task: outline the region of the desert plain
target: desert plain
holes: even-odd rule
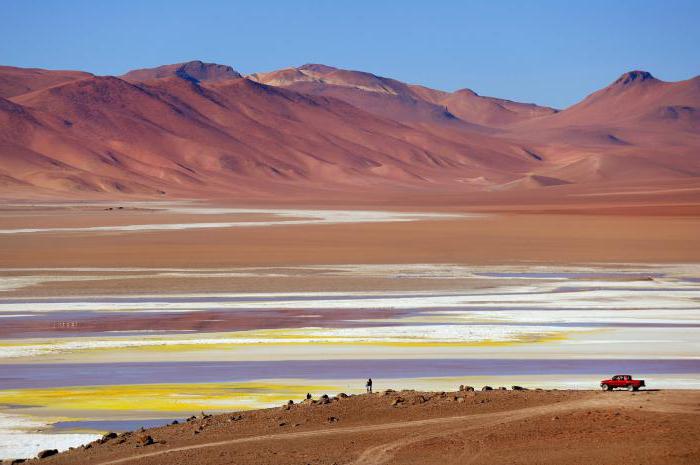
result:
[[[596,211],[596,205],[487,206],[429,205],[238,205],[192,200],[156,201],[147,200],[55,202],[40,201],[6,202],[0,222],[2,268],[0,410],[3,458],[29,457],[46,448],[64,450],[99,439],[103,434],[156,426],[152,436],[166,442],[134,450],[135,436],[48,459],[56,463],[191,463],[193,451],[186,447],[202,442],[191,425],[159,427],[201,412],[226,415],[204,420],[202,433],[213,431],[200,451],[212,463],[229,463],[232,448],[245,463],[396,463],[425,462],[432,449],[445,447],[454,463],[494,462],[488,442],[513,441],[513,451],[530,440],[526,433],[557,426],[556,453],[545,457],[533,449],[521,458],[523,463],[552,463],[576,451],[569,444],[600,444],[608,421],[624,432],[623,419],[658,429],[650,404],[641,403],[643,414],[632,408],[648,399],[669,418],[670,429],[697,423],[692,400],[700,386],[700,313],[699,222],[692,205],[620,205],[627,213]],[[387,397],[342,399],[337,406],[363,404],[357,408],[313,405],[307,410],[276,412],[289,398],[299,402],[306,394],[361,393],[366,377],[374,378],[376,389],[424,390],[437,410],[413,406],[396,415]],[[590,393],[604,377],[621,372],[644,378],[652,393]],[[691,447],[674,456],[669,433],[643,450],[666,463],[692,463],[698,452]],[[426,391],[453,392],[459,384],[528,387],[532,391],[476,394],[458,402],[453,394],[437,396]],[[593,464],[605,453],[621,454],[630,446],[645,443],[642,436],[622,440],[583,457]],[[227,420],[229,412],[271,407],[253,415],[255,425],[241,430]],[[339,450],[310,447],[320,436],[344,444]],[[495,413],[481,416],[482,396]],[[667,407],[666,402],[690,403],[689,409]],[[406,393],[408,406],[418,394]],[[385,408],[398,417],[383,417]],[[514,457],[498,455],[505,464]]]
[[[644,71],[632,69],[565,110],[485,96],[468,89],[448,92],[357,71],[316,64],[244,75],[225,65],[192,61],[102,77],[85,72],[0,66],[0,459],[28,459],[42,454],[42,464],[381,463],[697,463],[700,352],[700,77],[665,82]],[[600,381],[615,374],[630,374],[647,382],[640,392],[600,392]],[[376,394],[364,394],[366,378],[373,378]],[[461,384],[478,391],[455,391]],[[480,391],[486,385],[507,390]]]

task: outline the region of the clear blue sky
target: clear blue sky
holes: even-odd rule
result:
[[[481,94],[564,107],[612,81],[618,75],[630,69],[644,69],[664,80],[682,80],[700,74],[700,0],[632,1],[536,1],[388,1],[340,0],[332,1],[140,0],[87,1],[71,0],[0,0],[0,64],[57,69],[79,69],[101,74],[120,74],[130,69],[197,59],[228,64],[243,73],[269,70],[315,62],[374,73],[445,90],[468,87]]]

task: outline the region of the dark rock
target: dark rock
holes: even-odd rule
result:
[[[26,459],[15,459],[8,462],[11,465],[17,465],[22,464],[26,462]]]
[[[528,389],[521,386],[515,385],[513,387],[512,385],[512,390],[517,391],[524,391]]]
[[[507,391],[507,388],[503,386],[502,386],[498,388],[498,390]]]
[[[394,406],[398,406],[402,404],[405,400],[401,397],[398,397],[392,401],[391,405]]]
[[[150,445],[154,444],[154,439],[149,435],[142,435],[137,438],[137,445],[147,446]]]
[[[117,433],[112,432],[108,432],[110,433],[105,434],[101,439],[102,442],[106,442],[112,439],[114,439],[118,437]]]
[[[341,393],[343,392],[340,393],[336,396],[341,399],[347,398],[349,396],[345,393]]]
[[[339,421],[339,419],[338,418],[334,416],[332,416],[328,417],[328,423],[334,423]]]
[[[480,390],[485,391],[489,391],[494,389],[490,386],[485,386]]]
[[[45,450],[41,451],[37,454],[37,458],[42,459],[44,459],[58,454],[58,450],[54,449],[49,449],[51,450]]]

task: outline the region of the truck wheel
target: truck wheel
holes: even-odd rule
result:
[[[639,390],[639,386],[634,386],[633,389],[633,391],[637,391]]]
[[[627,386],[627,390],[630,391],[636,390],[633,385],[631,385],[631,384]]]
[[[609,391],[613,389],[608,385],[606,384],[602,384],[601,387],[603,391]]]

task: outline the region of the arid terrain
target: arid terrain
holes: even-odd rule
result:
[[[206,414],[168,426],[121,434],[36,462],[50,464],[134,465],[236,464],[284,465],[301,463],[324,464],[554,464],[569,463],[597,465],[602,463],[695,464],[700,460],[700,394],[696,391],[595,392],[589,391],[495,391],[484,392],[430,392],[400,391],[332,398],[325,404],[319,400],[269,409],[211,416]]]
[[[314,64],[244,76],[229,66],[195,61],[126,72],[123,76],[96,76],[86,72],[0,67],[0,459],[29,458],[46,449],[61,451],[41,464],[368,464],[391,463],[599,464],[604,463],[695,464],[700,461],[700,118],[700,77],[667,83],[644,71],[630,71],[568,108],[559,109],[480,95],[469,89],[446,92],[367,73]],[[600,378],[625,372],[646,379],[650,391],[595,393]],[[447,392],[464,383],[479,387],[519,384],[529,391]],[[419,390],[356,396],[368,376],[375,378],[377,389]],[[322,403],[297,404],[308,391],[315,397],[342,392],[354,395]],[[112,430],[118,436],[93,442]],[[213,415],[182,421],[203,411]]]
[[[317,64],[243,76],[228,66],[194,61],[129,72],[120,77],[98,76],[80,72],[0,67],[0,197],[16,199],[95,198],[217,198],[235,202],[297,202],[324,199],[350,204],[393,199],[457,198],[459,204],[498,203],[532,203],[533,198],[567,200],[572,203],[618,199],[628,191],[646,198],[688,196],[697,204],[700,169],[700,77],[666,83],[643,71],[629,71],[568,109],[556,109],[479,95],[468,88],[449,93],[358,71],[345,70]]]

